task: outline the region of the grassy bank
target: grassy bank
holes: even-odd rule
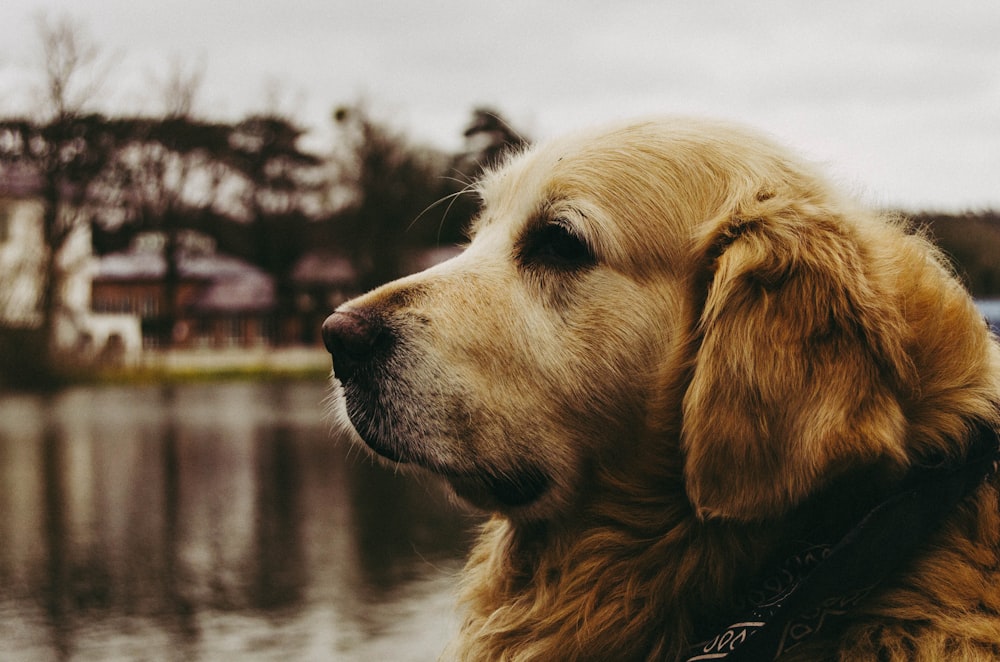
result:
[[[331,370],[331,361],[328,353],[319,348],[294,347],[210,350],[148,350],[134,363],[112,366],[66,366],[43,375],[32,371],[30,366],[20,364],[18,373],[7,373],[3,382],[7,389],[54,390],[76,384],[106,383],[113,384],[184,383],[204,381],[231,380],[272,381],[309,379],[314,380],[328,380]]]
[[[167,383],[186,383],[228,380],[267,381],[277,381],[306,379],[319,381],[329,379],[330,369],[303,368],[281,369],[257,366],[202,369],[186,369],[143,367],[126,369],[122,368],[108,368],[86,372],[78,372],[67,375],[67,382],[75,384],[83,383],[134,384]]]

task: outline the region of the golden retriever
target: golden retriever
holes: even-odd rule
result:
[[[462,254],[421,273],[387,284],[338,308],[325,322],[322,335],[333,356],[335,405],[354,433],[379,456],[441,475],[461,498],[491,513],[464,573],[465,626],[445,656],[463,660],[1000,660],[1000,515],[995,467],[1000,386],[1000,349],[970,298],[928,241],[899,221],[864,210],[783,149],[748,130],[712,122],[667,117],[579,133],[518,152],[478,182],[482,208]]]

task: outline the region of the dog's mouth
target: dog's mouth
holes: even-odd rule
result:
[[[346,408],[346,415],[351,425],[364,444],[379,456],[396,463],[406,464],[416,460],[405,450],[405,446],[397,441],[389,423],[373,413],[369,407],[358,406],[346,387],[343,395]]]
[[[498,467],[470,468],[456,468],[421,453],[421,445],[402,441],[390,422],[377,414],[371,408],[352,405],[352,397],[346,397],[346,414],[356,433],[368,448],[381,457],[394,463],[415,465],[442,477],[451,485],[457,495],[476,506],[485,509],[508,509],[528,506],[543,496],[551,487],[552,479],[546,471],[531,463],[524,463],[514,468],[503,469]]]
[[[387,442],[376,436],[361,434],[362,439],[369,448],[378,455],[397,464],[412,464],[442,477],[450,484],[457,495],[475,506],[488,510],[520,508],[530,505],[542,497],[550,488],[552,480],[546,472],[534,465],[525,465],[512,470],[500,471],[491,467],[480,471],[468,470],[456,470],[420,456],[419,452],[406,451],[403,444]]]
[[[548,474],[538,467],[529,465],[501,473],[489,468],[481,472],[465,471],[456,471],[402,451],[399,444],[384,443],[362,435],[365,444],[379,456],[399,464],[413,464],[447,479],[457,495],[474,505],[484,509],[524,507],[534,503],[548,491],[552,481]]]
[[[459,474],[442,473],[459,496],[476,505],[485,508],[518,508],[527,506],[537,501],[548,491],[552,481],[547,473],[535,466],[525,466],[516,470],[499,474],[491,472],[480,474],[463,473]]]
[[[433,451],[418,426],[406,424],[407,416],[395,413],[395,402],[388,400],[379,379],[361,379],[356,375],[348,379],[336,379],[343,411],[360,440],[377,455],[393,463],[417,466],[444,478],[459,497],[484,510],[507,510],[523,508],[533,504],[549,491],[553,483],[551,475],[532,462],[522,461],[498,464],[467,456],[467,460],[442,460],[440,455]],[[454,432],[455,438],[462,438],[472,431],[467,429]],[[445,416],[452,421],[466,420],[468,415]]]

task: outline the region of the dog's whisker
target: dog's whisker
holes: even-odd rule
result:
[[[406,227],[406,232],[410,231],[417,222],[425,215],[435,208],[447,202],[448,203],[442,215],[442,217],[438,225],[438,240],[440,240],[440,233],[444,223],[456,200],[462,196],[473,191],[472,186],[470,183],[460,190],[441,197],[424,208]]]

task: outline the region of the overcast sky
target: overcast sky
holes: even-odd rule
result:
[[[34,102],[29,82],[39,63],[34,15],[73,16],[116,62],[102,93],[106,112],[156,111],[156,85],[174,61],[204,67],[205,78],[196,109],[209,116],[230,118],[274,105],[316,132],[316,145],[328,140],[331,108],[364,97],[375,113],[420,141],[454,150],[473,106],[493,105],[536,139],[571,128],[652,113],[680,113],[731,119],[757,126],[823,164],[834,177],[872,204],[947,210],[1000,208],[1000,0],[873,0],[733,2],[645,0],[422,0],[275,0],[1,0],[0,17],[0,114],[25,110]]]

